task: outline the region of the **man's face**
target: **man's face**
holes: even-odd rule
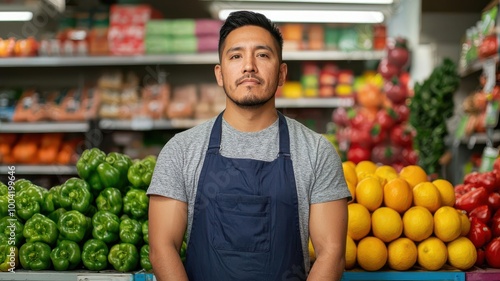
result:
[[[226,38],[221,54],[221,63],[215,67],[215,73],[218,85],[223,87],[227,96],[231,102],[241,107],[258,107],[268,102],[273,98],[278,86],[282,86],[285,80],[287,72],[287,67],[285,63],[280,63],[279,47],[270,33],[266,30],[260,27],[254,26],[243,26],[232,31]]]

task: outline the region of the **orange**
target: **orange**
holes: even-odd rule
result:
[[[316,258],[315,254],[315,250],[311,240],[310,238],[308,244],[308,249],[310,260],[310,262],[314,262]]]
[[[354,240],[359,240],[366,236],[370,232],[371,228],[371,215],[366,207],[358,203],[352,203],[348,205],[348,227],[347,231],[349,236]]]
[[[351,161],[352,165],[347,162],[343,162],[342,164],[344,176],[346,181],[349,182],[350,182],[355,186],[356,186],[358,181],[357,176],[355,169],[355,166]]]
[[[477,258],[477,254],[476,249],[473,243],[466,237],[461,237],[447,244],[447,248],[448,254],[448,263],[452,266],[460,270],[464,271],[470,269],[475,263]]]
[[[387,165],[383,165],[378,167],[377,168],[375,171],[375,175],[385,179],[386,181],[387,182],[395,178],[398,178],[399,176],[397,172],[392,166]]]
[[[391,269],[396,270],[404,271],[409,269],[414,266],[417,260],[417,247],[414,242],[410,238],[401,237],[391,242],[388,246],[388,264]]]
[[[369,271],[376,271],[382,268],[386,264],[388,255],[387,251],[387,247],[383,241],[376,237],[371,236],[367,236],[360,241],[357,246],[357,262],[364,270]]]
[[[383,188],[384,192],[383,197],[384,205],[393,209],[401,214],[403,213],[411,207],[413,202],[413,194],[412,189],[407,182],[403,179],[399,178],[395,178],[387,182],[387,184]]]
[[[383,189],[378,179],[374,177],[369,177],[364,179],[359,182],[356,188],[356,198],[357,202],[365,206],[369,211],[373,211],[382,205],[383,199]]]
[[[356,164],[352,161],[345,161],[344,160],[343,165],[346,165],[352,167],[354,170],[356,166]]]
[[[401,217],[399,213],[392,209],[388,207],[382,207],[375,210],[372,214],[372,231],[374,236],[380,239],[384,242],[390,242],[400,237],[403,231],[403,225]]]
[[[428,209],[432,214],[441,207],[441,196],[437,187],[431,182],[422,182],[418,184],[413,188],[413,204],[417,206],[422,206]]]
[[[460,236],[467,236],[470,230],[471,224],[470,220],[468,218],[466,211],[457,209],[456,211],[458,212],[461,220],[461,232]]]
[[[453,207],[455,203],[456,199],[455,195],[454,186],[448,181],[444,179],[438,179],[431,182],[437,187],[439,192],[441,196],[441,201],[443,206],[449,206]]]
[[[346,244],[345,264],[345,269],[353,269],[356,263],[357,247],[354,241],[351,237],[347,235]]]
[[[417,248],[418,252],[417,257],[417,261],[420,266],[427,270],[435,271],[441,269],[447,261],[448,256],[448,252],[445,243],[436,237],[432,236],[418,244]]]
[[[434,214],[434,233],[436,237],[440,239],[444,242],[449,242],[454,240],[460,236],[461,232],[461,218],[459,213],[453,207],[447,206],[443,206],[437,210]]]
[[[407,181],[412,188],[416,186],[419,183],[427,181],[427,175],[425,171],[420,166],[416,165],[409,165],[404,167],[403,167],[399,173],[399,176]]]
[[[348,202],[355,202],[355,200],[356,186],[354,184],[349,181],[346,181],[347,186],[351,194],[352,199]]]
[[[403,232],[406,237],[416,242],[419,242],[427,238],[432,235],[434,226],[433,217],[429,210],[423,207],[419,206],[413,206],[405,212],[402,219],[403,221]]]
[[[365,161],[361,161],[356,165],[355,170],[355,171],[359,178],[360,173],[361,174],[366,174],[364,173],[372,174],[376,172],[377,166],[374,162],[367,160],[363,160]]]

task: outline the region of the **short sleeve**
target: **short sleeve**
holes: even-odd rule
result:
[[[185,184],[183,177],[183,168],[184,164],[183,153],[184,149],[183,149],[175,136],[163,147],[163,148],[158,157],[157,161],[150,185],[147,190],[147,195],[158,195],[167,197],[184,202],[188,201]]]
[[[318,144],[318,150],[317,158],[314,169],[315,171],[315,180],[312,188],[311,197],[311,204],[320,203],[346,198],[350,201],[351,196],[345,180],[341,161],[340,157],[331,143],[323,137],[320,137]]]

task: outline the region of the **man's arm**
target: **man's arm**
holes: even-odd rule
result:
[[[309,227],[311,240],[315,250],[316,258],[308,277],[308,281],[331,280],[340,280],[345,267],[345,255],[347,228],[347,220],[348,216],[347,209],[347,199],[343,198],[338,200],[315,204],[311,204]]]
[[[161,281],[173,280],[178,281],[188,280],[187,275],[179,254],[187,224],[187,203],[166,197],[151,194],[149,208],[149,231],[150,259],[156,280]]]

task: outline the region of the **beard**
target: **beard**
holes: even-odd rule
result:
[[[271,100],[275,95],[275,90],[272,95],[263,97],[258,97],[254,95],[249,95],[242,98],[241,99],[237,99],[229,94],[230,90],[224,84],[223,88],[226,95],[228,99],[230,99],[233,103],[242,108],[258,108],[262,106]],[[237,86],[239,82],[239,81],[245,78],[246,77],[241,77],[236,83]],[[247,87],[248,92],[252,91],[252,87]],[[263,81],[262,80],[256,77],[253,77],[261,81]],[[277,89],[278,84],[277,86],[276,84],[276,89]]]

